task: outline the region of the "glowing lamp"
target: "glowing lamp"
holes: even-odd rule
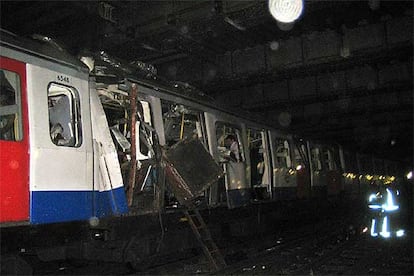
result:
[[[269,10],[272,16],[278,21],[284,23],[291,23],[298,19],[302,13],[303,9],[303,0],[269,0]]]
[[[406,178],[410,180],[411,178],[412,180],[412,175],[413,177],[412,172],[411,170],[408,174],[407,172]]]

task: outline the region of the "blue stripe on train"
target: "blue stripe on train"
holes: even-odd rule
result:
[[[121,214],[129,212],[126,200],[124,188],[122,187],[113,190],[103,192],[93,191],[35,191],[31,193],[31,199],[30,222],[34,224],[50,223],[81,220],[88,220],[91,216],[102,217]]]

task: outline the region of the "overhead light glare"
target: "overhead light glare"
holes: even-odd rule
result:
[[[272,16],[278,21],[284,23],[291,23],[298,19],[301,15],[303,10],[303,0],[269,0],[269,10]]]

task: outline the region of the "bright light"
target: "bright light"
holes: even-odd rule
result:
[[[366,233],[368,231],[368,227],[366,227],[361,231],[364,233]]]
[[[407,172],[406,178],[407,176],[407,179],[410,179],[408,180],[412,179],[412,172],[411,170],[408,174]]]
[[[289,23],[293,22],[299,18],[302,13],[303,9],[303,0],[269,0],[269,5],[268,5],[271,15],[278,21],[284,23]]]
[[[357,176],[356,175],[352,173],[349,173],[345,176],[352,179],[355,179]]]
[[[399,230],[396,232],[396,236],[399,237],[400,237],[404,236],[405,232],[404,230]]]
[[[302,165],[298,165],[296,168],[297,172],[298,171],[302,169]]]
[[[371,181],[373,178],[374,177],[370,175],[366,175],[366,179],[369,181]]]

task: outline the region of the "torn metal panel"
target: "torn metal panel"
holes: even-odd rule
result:
[[[118,143],[122,149],[123,152],[125,152],[128,150],[130,150],[131,146],[130,142],[127,139],[120,131],[118,128],[118,126],[111,126],[110,129],[115,139]]]
[[[220,166],[216,163],[211,155],[207,151],[199,140],[193,138],[180,141],[164,153],[164,159],[166,163],[166,173],[168,181],[176,197],[180,203],[184,204],[188,201],[200,195],[205,190],[218,180],[224,173]]]
[[[90,95],[92,132],[94,143],[94,153],[97,157],[95,161],[94,172],[95,177],[94,182],[94,189],[102,193],[102,195],[109,194],[108,199],[113,213],[119,214],[128,212],[125,196],[123,192],[123,182],[120,165],[118,159],[118,155],[108,127],[108,122],[96,90],[91,90]],[[116,193],[115,191],[121,191]]]

